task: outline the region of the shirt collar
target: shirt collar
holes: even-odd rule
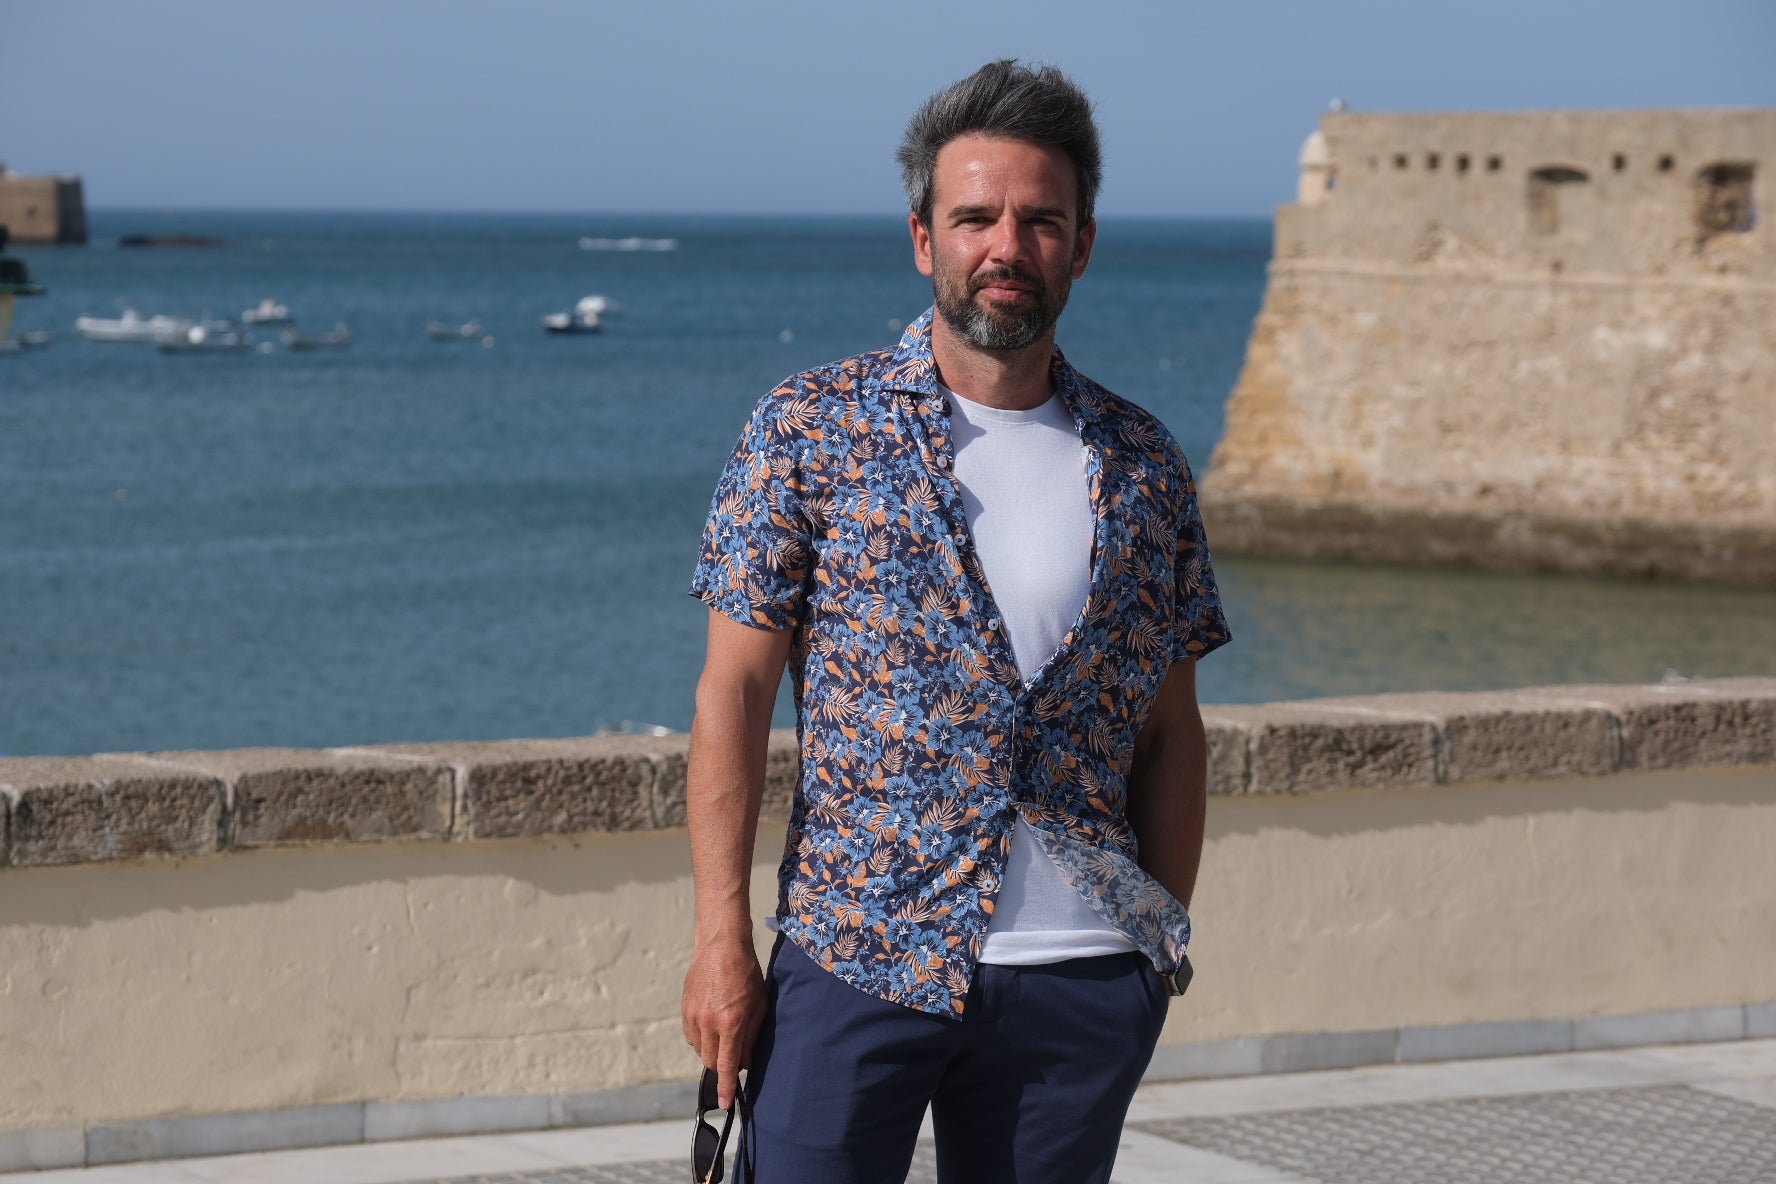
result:
[[[884,388],[921,395],[921,401],[934,400],[938,393],[938,377],[931,346],[931,330],[935,309],[928,309],[907,327],[899,343],[893,351],[883,381]],[[1051,382],[1087,440],[1097,437],[1103,413],[1101,394],[1071,366],[1057,346],[1052,356],[1050,366]]]

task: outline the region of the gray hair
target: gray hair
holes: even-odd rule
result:
[[[1063,150],[1074,164],[1078,193],[1078,219],[1081,226],[1091,220],[1101,179],[1101,150],[1090,101],[1082,90],[1052,65],[1033,70],[1014,59],[1002,59],[991,63],[929,98],[910,120],[897,156],[910,209],[929,227],[932,213],[934,172],[939,151],[952,140],[968,134],[1017,139]]]

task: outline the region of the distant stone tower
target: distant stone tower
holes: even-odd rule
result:
[[[27,176],[10,172],[0,163],[0,223],[9,226],[13,242],[32,244],[84,244],[88,240],[82,181],[76,176]]]
[[[1759,193],[1776,167],[1776,109],[1435,115],[1327,114],[1302,148],[1298,202],[1279,209],[1268,290],[1201,494],[1216,548],[1229,552],[1631,574],[1776,586],[1776,229]]]

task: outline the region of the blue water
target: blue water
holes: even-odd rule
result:
[[[897,219],[94,212],[90,248],[15,248],[50,295],[20,302],[13,332],[56,329],[51,348],[0,358],[0,751],[13,754],[574,735],[631,721],[688,727],[706,610],[683,594],[714,479],[753,401],[786,373],[888,342],[930,302]],[[1250,701],[1339,693],[1776,671],[1776,597],[1756,593],[1549,578],[1223,559],[1217,560],[1236,643],[1203,665],[1205,700]],[[1062,325],[1061,344],[1081,370],[1157,412],[1205,468],[1263,291],[1267,222],[1109,221]],[[346,321],[357,339],[348,352],[182,357],[77,339],[74,317],[118,311],[236,314],[269,295],[288,303],[313,333]],[[599,337],[550,338],[537,320],[591,292],[611,295],[627,310]],[[118,249],[117,234],[174,230],[225,237],[223,249]],[[495,344],[426,342],[425,321],[482,320]],[[676,251],[581,251],[580,236],[677,238]]]

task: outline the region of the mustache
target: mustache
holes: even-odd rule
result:
[[[1044,286],[1038,278],[1023,270],[1013,267],[1000,267],[990,272],[972,277],[969,284],[970,295],[977,293],[990,284],[1001,282],[1011,282],[1021,284],[1039,293],[1044,291]]]

